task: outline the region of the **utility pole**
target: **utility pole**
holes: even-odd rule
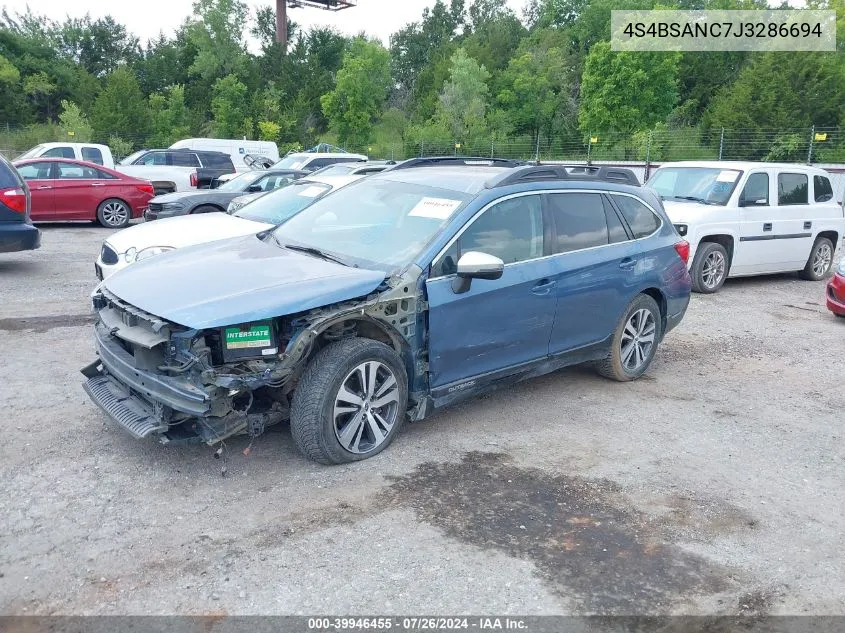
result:
[[[283,49],[286,49],[288,32],[287,31],[287,17],[286,13],[287,9],[287,0],[276,0],[276,41],[281,45]]]

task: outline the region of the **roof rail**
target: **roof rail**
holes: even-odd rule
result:
[[[442,156],[438,157],[428,157],[414,158],[403,161],[390,168],[391,170],[421,167],[448,166],[489,166],[515,168],[526,164],[524,161],[520,161],[500,158],[478,157],[454,156]]]
[[[487,184],[488,188],[500,187],[519,183],[549,180],[579,180],[602,181],[633,186],[641,186],[633,170],[608,166],[582,165],[539,164],[530,164],[492,179]]]

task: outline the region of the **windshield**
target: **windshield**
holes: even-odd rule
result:
[[[466,200],[472,196],[465,193],[428,186],[381,179],[362,179],[341,189],[319,201],[275,230],[273,236],[280,245],[290,243],[315,248],[349,262],[360,262],[364,266],[386,271],[393,270],[411,261]]]
[[[21,160],[33,157],[39,157],[41,150],[45,148],[45,144],[39,144],[16,158],[16,160]]]
[[[331,176],[339,176],[350,175],[357,167],[355,166],[338,164],[334,165],[328,166],[314,172],[314,175]]]
[[[245,191],[250,185],[264,175],[264,173],[259,171],[260,172],[247,172],[227,181],[218,188],[218,191],[237,192]]]
[[[677,200],[684,200],[722,206],[726,205],[742,172],[740,170],[704,167],[664,167],[658,169],[646,184],[664,199]]]
[[[272,166],[277,169],[299,169],[306,161],[308,157],[307,155],[299,154],[293,154],[284,158]]]
[[[277,225],[284,222],[304,209],[331,190],[332,186],[322,183],[305,181],[301,181],[269,193],[250,203],[232,214],[236,217],[259,222]]]
[[[140,150],[131,154],[122,160],[119,164],[124,165],[130,165],[141,156],[146,153],[146,150]]]

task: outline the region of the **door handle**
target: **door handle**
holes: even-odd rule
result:
[[[53,188],[50,186],[40,186],[36,189],[41,190],[48,190]]]
[[[100,187],[105,186],[104,183],[92,183],[91,186],[94,187]]]
[[[812,221],[805,221],[803,227],[804,230],[808,230],[812,228]]]
[[[764,223],[763,226],[763,231],[771,231],[772,229],[772,223]]]
[[[627,258],[623,258],[619,264],[619,268],[625,270],[632,270],[636,265],[637,261],[633,258],[625,257]]]
[[[555,285],[557,281],[546,279],[542,279],[531,290],[533,294],[538,295],[544,295],[548,294]]]

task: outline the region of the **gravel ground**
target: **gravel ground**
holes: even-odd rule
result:
[[[646,378],[631,384],[614,384],[580,368],[565,370],[460,405],[406,428],[386,453],[359,464],[327,468],[306,461],[295,450],[285,427],[258,439],[246,457],[247,440],[230,441],[222,463],[208,447],[172,448],[134,440],[112,425],[86,398],[79,369],[93,359],[88,296],[94,284],[93,261],[107,231],[87,225],[45,226],[40,251],[0,256],[0,404],[7,441],[0,445],[0,614],[455,614],[845,614],[845,568],[842,564],[845,461],[841,364],[845,323],[823,309],[823,283],[804,282],[791,275],[731,281],[715,296],[694,296],[686,321],[667,338]]]

